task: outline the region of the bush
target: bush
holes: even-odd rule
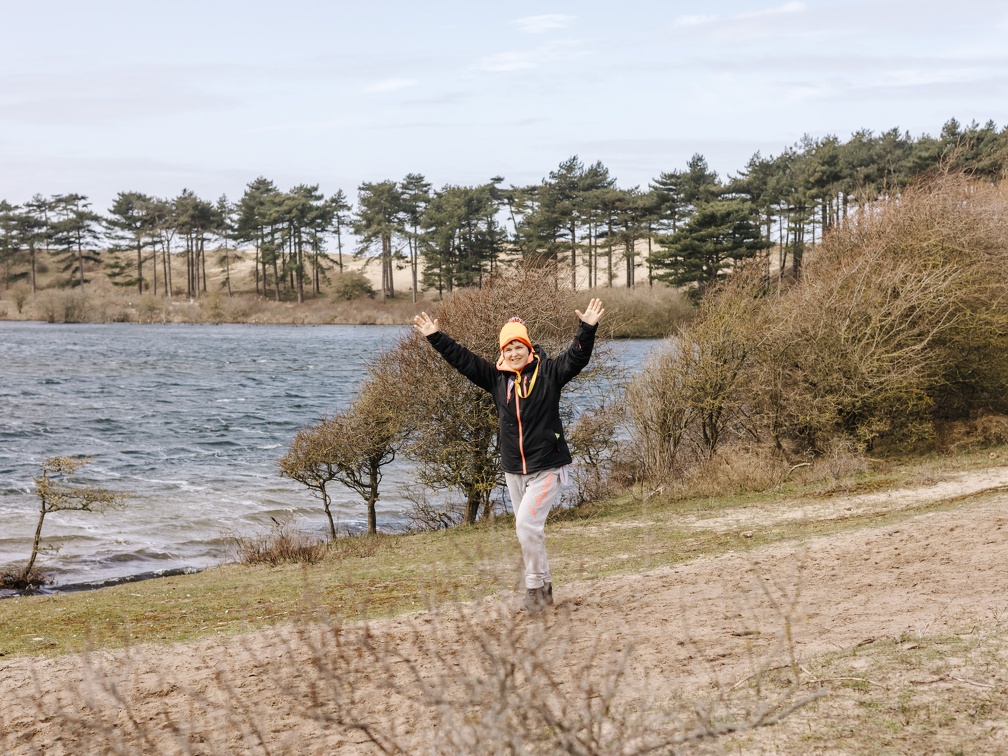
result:
[[[935,417],[964,417],[982,409],[1003,410],[1008,392],[1008,282],[1003,272],[1008,266],[1008,221],[1003,194],[995,188],[970,186],[962,178],[945,176],[931,184],[907,190],[899,199],[865,208],[851,224],[827,236],[798,285],[774,300],[766,326],[773,340],[762,360],[760,385],[773,386],[775,401],[761,403],[779,433],[817,449],[838,433],[870,448],[877,443],[913,443],[933,438]]]
[[[66,289],[64,290],[50,290],[42,292],[36,299],[36,306],[42,318],[49,323],[78,323],[87,321],[89,313],[87,296],[84,291],[77,289]]]
[[[762,273],[754,267],[735,276],[705,298],[693,321],[682,329],[677,338],[667,341],[645,364],[628,388],[627,401],[632,430],[646,478],[663,481],[683,475],[686,470],[700,462],[710,460],[723,443],[752,432],[747,403],[751,367],[764,338],[760,331],[763,303],[755,297],[762,286]]]
[[[345,271],[334,275],[331,290],[334,298],[339,301],[349,301],[364,297],[373,298],[376,294],[370,281],[364,273],[359,271]]]
[[[600,297],[606,304],[607,314],[603,324],[606,333],[613,338],[665,338],[672,335],[693,317],[694,311],[692,303],[680,290],[661,285],[651,288],[640,286],[634,289],[612,288],[591,290],[588,295]]]
[[[604,498],[625,483],[613,471],[625,457],[617,438],[617,431],[623,424],[625,417],[625,408],[622,401],[607,401],[603,398],[598,405],[589,412],[584,412],[571,427],[568,436],[573,462],[571,469],[571,477],[574,483],[574,497],[571,503],[576,506]]]
[[[33,591],[51,582],[50,578],[42,571],[34,567],[26,571],[23,565],[10,564],[0,574],[0,588],[21,591]]]
[[[1003,189],[969,184],[961,177],[943,175],[928,185],[908,189],[900,197],[870,205],[824,239],[794,286],[764,293],[759,275],[742,271],[705,298],[693,321],[647,363],[628,393],[631,420],[646,476],[656,483],[687,474],[698,465],[710,466],[726,443],[769,442],[786,455],[804,459],[807,453],[827,455],[838,466],[835,481],[856,472],[865,449],[922,444],[933,441],[939,421],[1004,413],[1008,408],[1008,218]]]
[[[311,564],[320,561],[325,557],[328,547],[326,539],[300,530],[295,519],[290,516],[280,520],[272,519],[272,525],[266,529],[251,535],[236,535],[232,537],[235,554],[238,562],[248,565],[266,564],[273,566],[288,563],[302,563]]]
[[[24,284],[17,284],[10,289],[10,294],[19,315],[23,312],[23,308],[31,293],[30,288]]]

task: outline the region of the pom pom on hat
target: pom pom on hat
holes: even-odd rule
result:
[[[528,346],[530,352],[533,348],[524,321],[517,317],[513,317],[502,327],[499,338],[499,344],[501,351],[509,342],[517,340]]]

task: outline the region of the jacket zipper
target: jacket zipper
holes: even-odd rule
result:
[[[516,389],[520,388],[521,375],[519,374],[515,392],[516,412],[516,416],[518,427],[518,441],[519,451],[522,463],[522,470],[523,474],[527,474],[527,466],[523,448],[523,433],[520,410],[520,392]]]

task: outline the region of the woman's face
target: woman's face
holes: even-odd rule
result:
[[[505,366],[512,370],[518,371],[527,363],[530,350],[523,342],[517,340],[513,340],[505,345],[502,351]]]

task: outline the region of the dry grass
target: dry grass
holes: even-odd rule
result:
[[[368,295],[368,285],[376,290],[377,267],[347,258],[344,274],[331,270],[319,296],[308,292],[306,302],[297,303],[285,292],[283,301],[276,301],[273,292],[257,294],[250,253],[244,259],[232,260],[232,296],[228,292],[220,270],[208,270],[207,292],[191,300],[179,294],[168,300],[162,291],[139,295],[134,287],[115,286],[100,268],[87,271],[91,281],[82,289],[70,288],[53,265],[43,266],[47,272],[39,276],[39,291],[34,295],[23,281],[0,289],[0,320],[43,320],[49,322],[232,323],[315,325],[321,324],[410,325],[418,312],[436,307],[437,291],[421,291],[419,301],[414,304],[406,279],[396,281],[399,294],[391,300]],[[666,336],[691,315],[691,305],[676,291],[659,286],[652,289],[605,288],[581,293],[580,297],[600,296],[609,303],[608,334],[621,338],[649,338]],[[116,253],[106,252],[107,259],[116,258]],[[134,264],[128,255],[126,266]]]
[[[607,313],[602,326],[605,334],[611,338],[665,338],[674,334],[678,328],[689,321],[694,313],[694,308],[688,297],[680,291],[657,283],[652,289],[642,284],[633,289],[619,288],[596,288],[585,293],[589,296],[599,297],[605,304]]]
[[[936,733],[949,744],[977,742],[1004,713],[1004,660],[1008,639],[996,622],[936,636],[923,624],[901,638],[872,638],[838,653],[796,655],[792,642],[796,619],[803,614],[802,575],[782,583],[759,571],[743,603],[715,606],[700,628],[708,641],[735,627],[735,652],[746,656],[730,675],[716,672],[721,657],[687,635],[682,653],[711,666],[707,680],[680,685],[661,641],[641,657],[633,597],[648,583],[626,577],[619,598],[582,593],[540,619],[526,619],[511,599],[516,553],[510,521],[498,525],[403,537],[340,539],[323,562],[313,565],[221,569],[93,592],[0,602],[0,654],[65,650],[73,635],[122,650],[89,651],[76,672],[69,661],[39,658],[33,665],[60,684],[35,688],[31,727],[11,725],[12,706],[0,713],[0,750],[16,753],[105,753],[330,752],[522,752],[627,753],[732,750],[801,752],[834,748],[922,750]],[[716,555],[861,528],[873,539],[887,523],[906,528],[916,514],[961,506],[940,497],[914,505],[880,497],[867,509],[830,495],[821,499],[822,518],[775,519],[767,515],[787,514],[787,502],[779,495],[679,502],[626,500],[599,512],[552,523],[549,533],[556,577],[626,575],[704,555],[694,566],[700,589]],[[943,471],[982,467],[999,450],[888,466],[888,485],[921,478],[928,491]],[[202,638],[169,664],[143,642]],[[693,619],[671,603],[650,607],[652,621],[686,623]],[[814,490],[789,480],[782,485],[808,509]],[[399,615],[378,625],[333,618],[355,616],[355,611],[369,617]],[[743,576],[727,562],[717,580],[735,583]],[[229,635],[262,624],[281,626],[255,634]],[[616,623],[592,624],[603,606]],[[29,739],[40,727],[59,740]],[[432,599],[412,605],[421,614],[401,614],[421,595]],[[837,704],[814,703],[824,689]],[[751,531],[724,522],[738,516]]]
[[[1008,630],[1003,613],[984,623],[962,628],[958,632],[933,635],[923,630],[897,637],[867,638],[856,647],[810,660],[802,665],[807,681],[820,683],[829,696],[796,713],[771,731],[752,732],[726,740],[724,749],[758,753],[803,750],[807,752],[833,751],[840,743],[845,753],[1002,753],[1008,740],[1008,674]]]
[[[71,672],[64,685],[39,691],[33,703],[39,719],[59,737],[43,746],[46,753],[330,753],[343,748],[360,753],[506,753],[637,754],[672,751],[779,722],[820,695],[793,676],[783,681],[778,671],[783,665],[795,673],[787,616],[763,628],[779,642],[753,657],[754,672],[739,685],[717,684],[713,693],[672,697],[654,680],[626,674],[635,649],[573,621],[563,609],[534,621],[497,599],[469,606],[437,608],[376,633],[369,625],[308,616],[272,635],[269,644],[242,638],[196,650],[207,655],[183,666],[206,671],[186,679],[151,664],[129,649],[113,653],[89,652],[82,657],[79,677]],[[6,752],[31,752],[36,741],[30,733],[9,730],[0,719],[0,744]]]
[[[309,533],[300,529],[296,520],[292,518],[278,520],[271,518],[272,522],[268,528],[249,535],[239,534],[232,536],[233,561],[247,565],[314,564],[322,560],[328,551],[328,541],[319,534]]]

